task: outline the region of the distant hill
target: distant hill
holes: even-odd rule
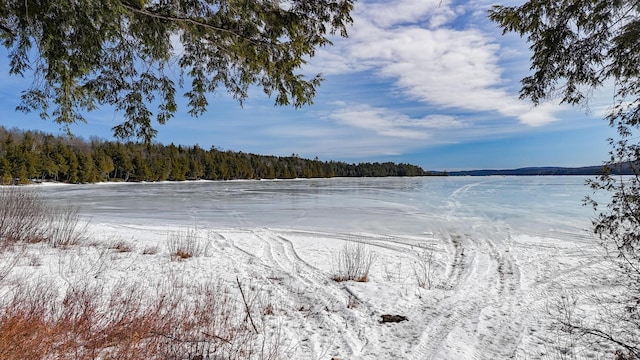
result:
[[[514,169],[492,170],[475,170],[448,172],[448,176],[486,176],[499,175],[522,176],[549,175],[556,175],[560,176],[565,175],[599,175],[603,173],[604,167],[602,166],[590,166],[586,167],[569,168],[565,167],[529,167]],[[632,172],[629,164],[622,164],[611,171],[613,174],[626,175],[631,175]]]

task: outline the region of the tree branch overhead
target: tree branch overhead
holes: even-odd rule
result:
[[[156,133],[154,123],[163,124],[177,112],[176,93],[181,90],[188,100],[188,112],[196,117],[208,109],[207,94],[226,89],[240,104],[246,99],[250,85],[261,87],[267,95],[274,95],[275,105],[292,105],[296,107],[311,104],[320,83],[320,76],[306,78],[300,74],[306,58],[313,56],[317,47],[330,44],[329,36],[337,31],[345,37],[354,0],[295,0],[287,3],[286,7],[279,2],[254,0],[240,2],[225,0],[165,0],[157,1],[145,0],[59,1],[54,4],[37,0],[8,0],[0,3],[0,34],[5,33],[3,45],[9,49],[10,74],[24,74],[32,71],[33,78],[42,80],[24,92],[19,111],[39,111],[41,115],[65,126],[84,121],[85,114],[100,105],[112,105],[122,117],[122,122],[113,128],[115,135],[122,138],[137,138],[150,143]],[[180,79],[175,83],[173,72],[167,76],[164,71],[170,63],[180,67]],[[178,55],[172,50],[176,40],[180,43],[181,51]],[[41,66],[30,68],[36,58]]]

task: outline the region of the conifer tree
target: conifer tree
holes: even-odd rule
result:
[[[610,125],[617,130],[618,138],[609,140],[612,147],[609,159],[605,164],[608,169],[629,167],[634,175],[627,177],[615,177],[608,172],[590,182],[592,188],[610,192],[610,201],[604,209],[594,200],[589,201],[600,213],[593,222],[594,230],[610,253],[615,255],[611,260],[622,269],[621,279],[626,291],[606,306],[617,313],[616,326],[609,326],[607,319],[595,324],[563,324],[564,328],[579,332],[592,340],[606,341],[622,348],[618,358],[640,358],[640,346],[637,341],[640,334],[640,238],[640,6],[638,1],[618,0],[574,0],[570,1],[530,0],[519,6],[494,6],[488,16],[506,32],[514,32],[527,39],[531,50],[531,74],[522,80],[521,97],[531,99],[536,105],[552,97],[571,105],[587,105],[594,90],[608,92],[613,100],[606,118]]]
[[[179,90],[187,97],[189,114],[200,116],[208,107],[207,94],[224,89],[241,103],[247,98],[249,86],[257,86],[274,99],[275,104],[299,107],[312,102],[321,79],[319,75],[308,78],[301,74],[301,68],[318,47],[332,44],[328,37],[334,34],[345,36],[354,0],[302,0],[280,1],[258,0],[235,1],[229,0],[5,0],[0,2],[0,43],[9,50],[10,73],[34,78],[33,84],[22,96],[21,111],[39,111],[41,118],[53,117],[54,121],[65,126],[84,121],[84,113],[105,104],[114,106],[123,117],[123,122],[113,128],[115,135],[123,138],[136,137],[149,143],[156,133],[153,123],[163,124],[173,116],[177,109],[175,97]]]

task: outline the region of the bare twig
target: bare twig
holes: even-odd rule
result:
[[[563,325],[588,335],[591,335],[603,339],[620,346],[627,350],[631,354],[636,358],[640,358],[640,348],[629,344],[619,340],[613,337],[612,335],[597,329],[585,328],[568,323],[562,322],[562,326]]]
[[[226,339],[214,334],[210,334],[206,332],[202,332],[202,333],[204,336],[216,339],[222,341],[226,343],[231,343],[231,341],[227,339]]]
[[[247,302],[241,283],[238,277],[236,277],[237,283],[244,303],[247,316],[256,334],[260,334],[252,318],[250,308]]]

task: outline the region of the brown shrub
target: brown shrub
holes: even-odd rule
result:
[[[50,210],[34,190],[14,187],[4,187],[0,189],[0,251],[12,248],[15,244],[22,243],[32,243],[44,241],[46,238]]]
[[[0,191],[0,251],[11,249],[18,244],[48,242],[51,246],[65,248],[76,244],[82,240],[86,228],[79,227],[79,213],[74,207],[56,208],[49,206],[35,190],[21,187],[2,187]]]
[[[107,290],[97,284],[83,284],[69,287],[60,298],[54,284],[20,285],[0,312],[0,359],[7,360],[69,358],[84,360],[100,358],[129,360],[156,359],[210,358],[243,359],[251,358],[260,352],[256,343],[256,334],[246,324],[243,311],[236,307],[237,302],[223,285],[209,283],[192,287],[187,302],[184,291],[169,288],[154,295],[145,293],[139,285],[116,284],[113,290]]]

